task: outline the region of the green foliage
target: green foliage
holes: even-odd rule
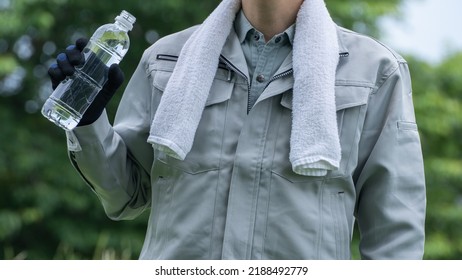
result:
[[[134,70],[143,51],[158,38],[201,22],[220,1],[176,0],[136,1],[44,0],[0,0],[0,246],[0,259],[132,259],[137,258],[143,241],[146,225],[146,215],[134,221],[112,222],[105,215],[97,198],[72,168],[67,157],[64,133],[40,115],[39,110],[51,91],[46,71],[58,53],[81,36],[89,37],[99,25],[110,22],[124,9],[136,16],[137,21],[130,35],[132,46],[120,66],[128,76]],[[462,149],[461,145],[462,123],[461,97],[462,85],[462,54],[454,53],[439,65],[432,65],[408,56],[412,74],[416,112],[422,138],[428,187],[428,209],[426,259],[457,259],[462,257],[462,228],[457,226],[462,217]],[[399,16],[398,5],[405,0],[325,0],[336,22],[348,28],[378,36],[377,20],[384,15],[393,14]],[[110,102],[108,110],[112,117],[121,95]]]
[[[65,137],[63,131],[43,118],[39,111],[43,103],[51,92],[51,87],[46,70],[60,51],[80,37],[89,37],[100,25],[111,22],[124,9],[135,15],[138,19],[130,35],[132,45],[121,66],[127,74],[134,70],[143,51],[159,37],[177,31],[190,25],[200,23],[219,1],[198,1],[193,5],[187,0],[129,1],[115,0],[110,2],[82,0],[15,0],[0,2],[0,116],[1,122],[0,145],[0,249],[0,259],[100,259],[104,258],[135,259],[140,252],[146,229],[146,216],[127,222],[113,222],[107,218],[97,198],[84,183],[70,165],[66,151]],[[120,95],[111,104],[109,111],[113,115]]]
[[[342,26],[356,31],[374,36],[379,36],[379,30],[376,23],[379,18],[385,15],[393,15],[397,17],[401,16],[399,7],[403,0],[351,0],[347,1],[343,0],[325,0],[327,6],[335,22]]]
[[[413,79],[413,87],[415,108],[422,140],[422,147],[424,155],[427,186],[428,205],[427,212],[427,224],[426,259],[462,259],[462,228],[458,225],[462,219],[462,101],[461,93],[462,89],[461,75],[462,53],[456,53],[449,56],[439,65],[430,65],[412,58],[408,58],[411,68],[411,72]]]

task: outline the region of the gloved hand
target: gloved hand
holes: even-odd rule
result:
[[[124,74],[118,64],[112,64],[108,70],[108,78],[105,84],[92,103],[86,111],[77,126],[81,126],[91,124],[99,118],[106,106],[117,90],[122,84],[124,80]],[[84,56],[82,52],[87,44],[88,40],[84,38],[81,38],[76,41],[75,45],[71,45],[67,47],[64,53],[60,53],[57,57],[57,63],[51,65],[48,71],[52,84],[52,88],[56,89],[60,82],[64,80],[67,76],[71,76],[75,71],[75,67],[83,65],[85,61]]]

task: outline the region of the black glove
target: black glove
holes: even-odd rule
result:
[[[86,111],[77,126],[81,126],[91,124],[99,118],[106,106],[117,90],[122,84],[124,80],[124,74],[118,64],[112,64],[108,70],[108,78],[105,84],[92,103]],[[71,45],[67,47],[64,53],[60,53],[57,57],[57,63],[50,66],[48,71],[52,84],[53,89],[56,89],[60,82],[64,80],[67,76],[71,76],[75,71],[75,66],[81,66],[84,64],[85,60],[84,56],[82,52],[87,44],[88,40],[84,38],[81,38],[76,41],[75,45]]]

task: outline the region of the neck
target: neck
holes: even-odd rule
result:
[[[284,31],[296,21],[297,14],[300,7],[304,0],[242,0],[242,8],[245,15],[251,24],[258,30],[264,34],[266,40],[268,41],[274,36]]]

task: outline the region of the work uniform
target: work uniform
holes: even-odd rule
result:
[[[364,259],[419,259],[423,257],[426,195],[421,147],[413,109],[411,85],[407,63],[402,57],[372,38],[338,27],[337,31],[340,48],[335,91],[338,129],[341,147],[340,169],[328,172],[326,176],[302,176],[293,172],[289,158],[289,138],[291,134],[292,93],[293,81],[292,56],[290,52],[253,102],[251,93],[251,79],[241,40],[232,30],[222,51],[216,73],[196,135],[192,149],[183,162],[155,149],[148,142],[151,124],[182,47],[196,26],[161,39],[145,51],[138,66],[125,90],[112,127],[105,113],[93,124],[77,128],[67,134],[71,161],[100,199],[108,216],[113,219],[133,219],[148,208],[151,214],[140,259],[349,259],[353,227],[356,219],[361,234],[360,253]]]

